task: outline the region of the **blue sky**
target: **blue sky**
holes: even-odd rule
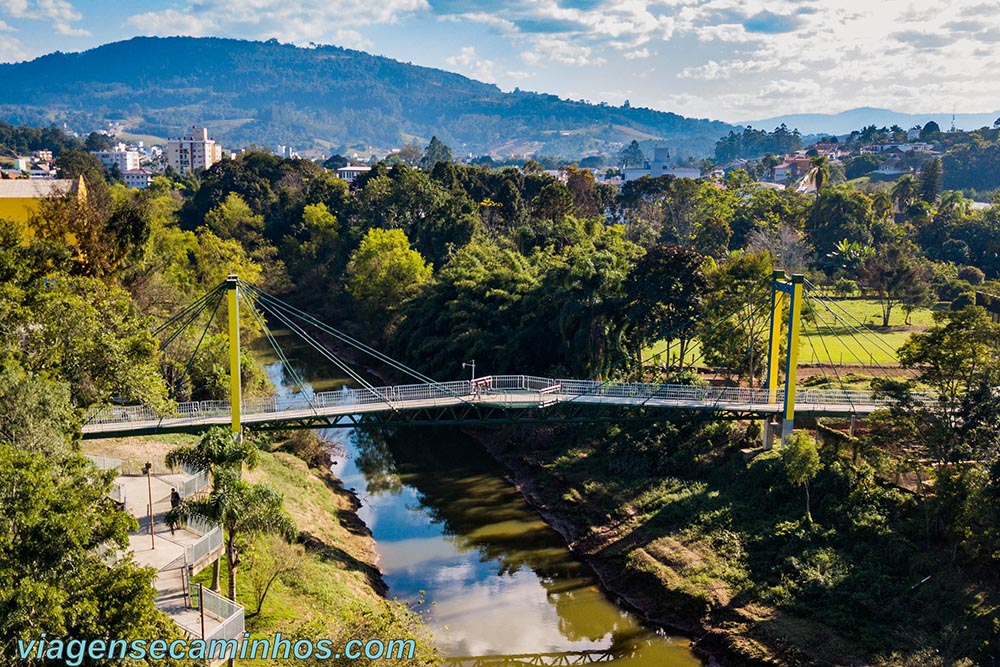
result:
[[[835,112],[859,106],[879,106],[905,112],[986,112],[1000,109],[1000,6],[978,0],[958,0],[948,3],[913,0],[503,0],[488,3],[465,0],[138,0],[124,3],[93,0],[0,0],[0,61],[19,61],[57,50],[76,51],[138,35],[191,35],[270,39],[299,44],[322,43],[356,48],[412,63],[455,71],[511,90],[515,87],[616,105],[624,102],[692,116],[737,121],[790,113]]]

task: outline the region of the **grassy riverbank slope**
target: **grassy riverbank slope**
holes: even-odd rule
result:
[[[272,637],[279,632],[286,638],[331,639],[339,649],[350,639],[416,639],[417,655],[415,661],[378,659],[379,666],[433,664],[436,659],[431,636],[418,616],[397,602],[384,599],[386,588],[375,563],[377,557],[370,531],[357,516],[358,499],[327,469],[309,466],[297,454],[312,458],[318,452],[282,441],[266,445],[257,468],[244,474],[248,481],[268,484],[283,493],[285,508],[294,519],[299,533],[298,544],[290,545],[260,535],[249,540],[237,578],[238,601],[246,607],[246,626],[252,637]],[[83,443],[87,453],[124,457],[138,457],[158,463],[168,451],[189,436],[171,436],[167,438],[133,438]],[[211,567],[193,579],[207,585],[211,584]],[[270,582],[261,610],[257,612],[259,595]],[[224,558],[221,575],[223,590],[228,577]],[[350,661],[351,665],[374,663],[363,659]],[[294,660],[294,665],[310,665],[310,661]],[[341,664],[337,660],[322,664]]]
[[[999,596],[995,574],[963,564],[951,549],[928,538],[926,515],[915,496],[879,481],[869,466],[852,464],[850,453],[829,445],[821,450],[823,468],[811,485],[814,525],[806,523],[804,489],[789,484],[780,455],[774,451],[746,461],[740,450],[743,433],[727,423],[645,427],[536,430],[486,439],[495,455],[510,467],[525,493],[567,538],[576,552],[591,561],[608,586],[655,621],[692,631],[701,647],[732,665],[841,665],[932,666],[980,664],[995,648]]]

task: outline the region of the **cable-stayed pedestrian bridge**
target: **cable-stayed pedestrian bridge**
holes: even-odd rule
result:
[[[357,427],[364,417],[375,417],[368,422],[379,425],[414,424],[462,424],[523,421],[593,421],[662,418],[663,412],[684,412],[709,413],[716,417],[768,416],[780,413],[784,404],[784,389],[721,387],[546,378],[523,375],[500,375],[462,381],[365,388],[260,398],[244,398],[241,407],[241,423],[255,428],[336,427]],[[183,402],[161,413],[143,406],[107,407],[91,415],[83,429],[84,438],[201,431],[211,426],[229,424],[232,418],[231,404],[221,401]],[[798,391],[796,401],[798,414],[822,416],[866,415],[890,403],[866,391],[807,389]]]
[[[164,350],[190,326],[204,324],[184,371],[190,369],[223,301],[228,302],[230,400],[177,403],[158,411],[144,406],[108,406],[91,413],[83,426],[83,438],[203,431],[214,425],[230,424],[237,433],[243,425],[259,429],[344,427],[411,424],[462,424],[547,421],[584,422],[664,419],[672,411],[677,419],[766,417],[778,428],[766,430],[766,444],[775,430],[786,438],[792,431],[795,416],[865,416],[891,403],[869,391],[849,389],[836,372],[841,389],[814,389],[797,387],[797,367],[805,278],[795,274],[789,281],[781,271],[774,272],[769,303],[747,304],[741,294],[730,317],[738,324],[746,324],[757,312],[770,310],[765,387],[703,386],[670,383],[694,367],[695,360],[662,383],[653,383],[549,378],[526,375],[475,376],[475,361],[460,364],[473,367],[471,380],[440,382],[355,339],[291,305],[233,276],[165,321],[156,331]],[[264,398],[242,397],[239,339],[241,311],[254,318],[284,368],[299,388],[299,393]],[[269,330],[268,321],[282,325],[353,381],[357,388],[315,394],[300,377]],[[330,342],[349,349],[391,369],[395,375],[414,379],[414,384],[376,387],[330,349]],[[821,318],[821,309],[847,325],[850,337],[865,336],[864,328],[845,321],[838,305],[820,298],[812,303],[814,316]],[[745,358],[753,357],[754,341],[733,333],[737,344],[746,346]],[[787,310],[787,339],[781,334]],[[780,360],[782,337],[785,341],[784,363]],[[779,367],[784,366],[784,383],[779,378]],[[709,341],[713,332],[698,334]]]

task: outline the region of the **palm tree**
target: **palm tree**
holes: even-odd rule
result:
[[[874,211],[878,219],[883,220],[889,218],[893,212],[894,206],[893,198],[889,191],[885,189],[880,189],[872,195],[872,202]]]
[[[830,177],[830,171],[829,160],[827,156],[818,156],[811,157],[811,168],[807,176],[813,183],[817,192],[821,191],[824,185],[826,185]]]
[[[257,465],[259,459],[256,446],[247,439],[238,437],[225,427],[215,427],[206,432],[196,445],[180,446],[170,451],[165,458],[166,464],[171,467],[186,466],[200,472],[205,472],[215,477],[219,470],[225,468],[241,469],[244,464],[251,470]]]
[[[956,214],[961,216],[968,215],[971,209],[971,201],[965,197],[961,191],[949,190],[942,193],[940,199],[938,209],[940,213],[947,214]]]
[[[238,472],[230,468],[222,468],[216,476],[212,493],[208,496],[184,501],[171,511],[171,515],[185,516],[199,514],[222,525],[225,537],[225,551],[228,567],[228,596],[230,600],[236,601],[236,575],[241,562],[240,551],[240,539],[247,534],[264,533],[275,534],[290,542],[297,536],[297,530],[293,521],[283,507],[283,498],[280,492],[265,484],[252,484],[239,479]]]
[[[258,464],[259,458],[256,446],[247,439],[241,438],[224,427],[215,427],[206,432],[196,445],[181,446],[169,451],[164,460],[169,467],[186,466],[198,472],[206,472],[212,477],[213,487],[217,491],[229,471],[235,471],[235,476],[238,480],[244,464],[251,470]],[[183,503],[167,514],[167,522],[172,526],[179,525],[194,510],[180,511],[187,503]],[[220,563],[217,559],[213,564],[212,590],[220,591]]]
[[[908,207],[916,201],[920,189],[919,184],[916,179],[912,174],[904,174],[896,183],[892,189],[892,196],[897,208],[897,212],[905,212]]]

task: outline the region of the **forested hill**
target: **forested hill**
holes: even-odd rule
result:
[[[38,126],[66,122],[72,129],[89,130],[106,120],[121,121],[131,132],[175,137],[193,124],[204,124],[228,147],[284,144],[299,147],[394,147],[411,140],[425,143],[434,134],[460,154],[507,153],[529,151],[573,157],[602,152],[610,155],[635,138],[645,147],[669,145],[674,155],[710,156],[716,141],[733,127],[720,122],[690,119],[671,113],[568,101],[550,95],[517,91],[510,93],[460,75],[332,46],[303,48],[277,43],[213,38],[139,37],[78,53],[53,53],[25,63],[0,65],[0,121]]]

